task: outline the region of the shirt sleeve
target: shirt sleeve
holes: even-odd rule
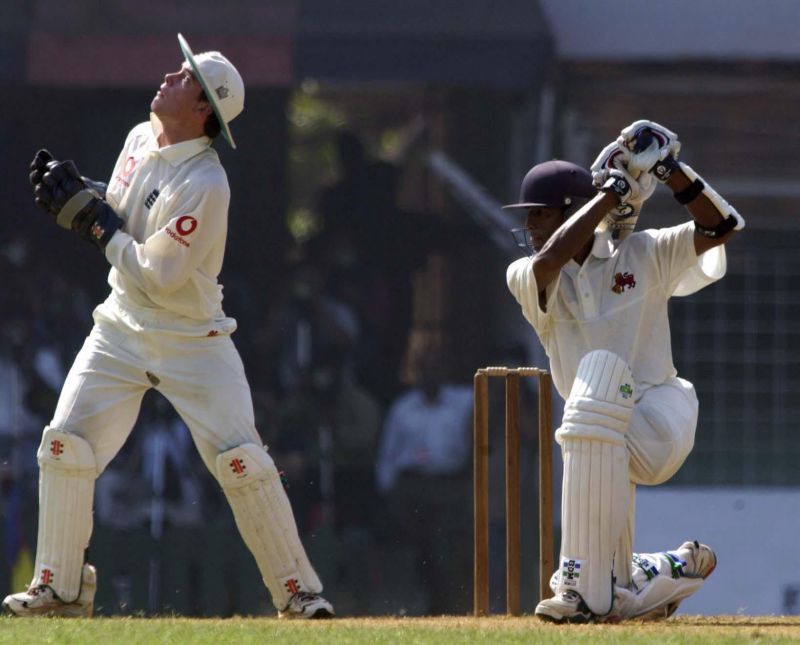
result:
[[[668,296],[672,295],[682,275],[698,262],[694,244],[694,226],[692,221],[680,225],[661,229],[650,229],[645,232],[649,237],[652,258],[655,263],[664,289]]]
[[[536,283],[533,267],[533,256],[516,260],[507,269],[507,282],[509,289],[522,308],[523,315],[537,331],[543,330],[550,318],[559,284],[560,274],[546,289],[545,295],[546,301],[546,309],[541,308],[539,298],[539,289]]]
[[[170,199],[167,224],[141,243],[125,232],[120,230],[113,236],[106,248],[106,258],[117,270],[146,292],[170,293],[183,285],[192,275],[227,231],[227,216],[229,200],[229,189],[224,178],[201,177],[185,183]]]
[[[667,296],[684,296],[689,295],[722,278],[726,271],[726,257],[724,245],[716,246],[700,256],[697,256],[694,242],[695,228],[693,220],[677,226],[647,232],[652,234],[652,240],[655,246],[655,256]]]
[[[696,262],[681,275],[674,290],[670,295],[681,297],[694,293],[723,277],[726,272],[727,265],[725,245],[723,244],[710,249],[697,258]]]

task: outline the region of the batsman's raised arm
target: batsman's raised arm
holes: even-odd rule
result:
[[[629,166],[633,171],[650,173],[671,189],[676,200],[687,208],[695,221],[695,232],[694,241],[696,253],[700,255],[712,248],[726,242],[734,232],[744,229],[745,223],[741,215],[688,165],[677,160],[681,145],[675,133],[653,121],[641,120],[633,123],[621,131],[618,143],[630,151]]]
[[[545,241],[532,259],[535,279],[540,293],[553,283],[564,265],[572,259],[586,254],[592,242],[596,228],[610,210],[619,203],[619,198],[615,193],[601,191],[578,211],[564,221],[553,231],[548,234],[549,224],[552,220],[552,216],[546,213],[547,209],[531,208],[526,221],[526,228],[531,230],[534,243],[546,237]],[[558,219],[564,219],[562,214]]]

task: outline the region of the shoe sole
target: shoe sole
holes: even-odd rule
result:
[[[66,606],[55,609],[52,608],[37,610],[26,609],[19,612],[15,611],[10,605],[4,602],[3,605],[3,611],[5,615],[19,618],[40,616],[49,617],[80,618],[90,618],[93,612],[90,608],[87,612],[86,608]]]
[[[592,618],[581,614],[570,616],[566,616],[559,614],[552,614],[536,611],[534,615],[537,618],[546,622],[557,624],[584,624],[592,622]]]
[[[329,619],[334,618],[334,614],[325,609],[318,609],[313,615],[308,618],[313,619]]]
[[[278,618],[286,620],[309,620],[330,619],[335,617],[336,615],[324,608],[320,608],[310,615],[304,615],[291,612],[278,612]]]

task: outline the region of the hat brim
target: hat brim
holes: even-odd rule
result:
[[[193,53],[186,39],[179,33],[178,38],[179,45],[186,60],[191,67],[194,74],[204,91],[220,124],[222,133],[232,148],[236,148],[231,132],[227,124],[222,115],[216,100],[216,96],[214,92],[210,90],[208,83],[195,61]]]

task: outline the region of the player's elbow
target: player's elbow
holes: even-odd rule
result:
[[[175,272],[161,270],[163,271],[150,271],[146,275],[148,286],[148,290],[161,295],[168,295],[178,290],[186,281],[186,277]]]

